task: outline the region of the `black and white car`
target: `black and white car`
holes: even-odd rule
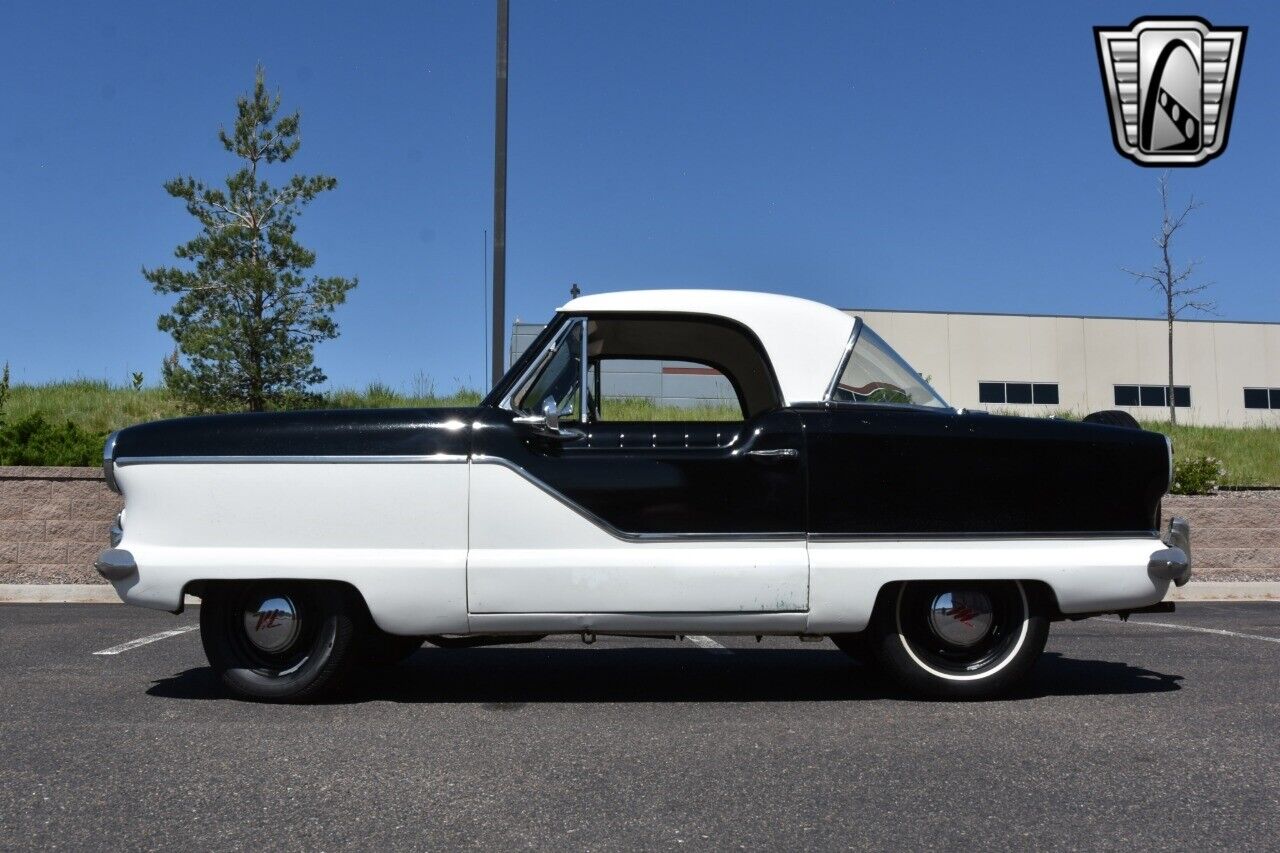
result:
[[[1170,481],[1171,455],[1167,440],[1109,412],[1081,423],[952,410],[920,375],[859,319],[812,301],[759,293],[683,290],[623,292],[580,297],[565,305],[492,393],[476,408],[288,412],[197,417],[135,425],[110,437],[104,455],[108,482],[125,496],[126,508],[97,567],[127,603],[180,613],[186,593],[202,598],[200,624],[208,660],[237,696],[298,702],[330,692],[361,666],[400,659],[426,640],[444,646],[510,642],[552,634],[710,634],[828,636],[842,649],[921,693],[950,697],[991,696],[1023,678],[1041,653],[1051,620],[1161,607],[1169,586],[1190,576],[1189,531],[1180,519],[1161,530],[1160,503]],[[735,389],[735,411],[716,421],[615,421],[610,411],[635,410],[610,396],[611,362],[638,358],[711,367]]]

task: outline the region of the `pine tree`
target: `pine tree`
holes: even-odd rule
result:
[[[252,92],[237,99],[237,116],[231,134],[221,127],[218,136],[224,148],[244,162],[241,168],[225,180],[225,190],[184,176],[166,182],[165,191],[183,202],[202,227],[198,236],[175,250],[175,256],[190,266],[142,269],[157,293],[179,296],[171,311],[158,319],[158,328],[171,334],[183,359],[166,359],[163,374],[170,387],[200,410],[246,409],[253,411],[299,403],[315,395],[311,387],[327,379],[314,362],[314,345],[339,334],[332,313],[358,283],[354,278],[308,276],[317,256],[294,240],[297,220],[306,205],[338,184],[334,177],[295,175],[278,188],[263,179],[264,166],[289,162],[300,148],[298,112],[276,119],[281,97],[268,95],[263,69],[258,67]]]

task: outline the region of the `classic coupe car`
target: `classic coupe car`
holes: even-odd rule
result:
[[[1001,416],[953,409],[862,320],[805,299],[746,292],[676,290],[590,294],[567,303],[490,394],[475,408],[289,412],[196,417],[136,425],[112,435],[105,449],[105,477],[127,502],[97,567],[127,603],[180,613],[186,593],[201,598],[200,625],[207,658],[234,694],[256,700],[303,701],[334,691],[359,668],[404,657],[426,641],[443,646],[529,641],[550,634],[673,636],[711,634],[822,636],[919,693],[944,697],[988,697],[1022,680],[1043,650],[1050,621],[1161,608],[1169,586],[1190,576],[1189,529],[1177,518],[1162,532],[1159,507],[1173,467],[1169,443],[1116,412],[1082,422]],[[637,360],[723,377],[732,394],[721,420],[671,420],[681,413],[619,398],[617,376]],[[639,409],[668,419],[618,420]]]

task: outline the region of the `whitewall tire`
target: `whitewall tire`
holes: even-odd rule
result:
[[[1049,620],[1036,589],[1018,581],[941,581],[903,583],[885,591],[869,632],[875,655],[885,672],[913,693],[940,698],[985,698],[1001,694],[1023,679],[1042,653],[1047,637]]]

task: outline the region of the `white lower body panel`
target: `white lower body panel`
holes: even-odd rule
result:
[[[471,479],[470,542],[468,573],[469,609],[473,615],[488,613],[668,613],[801,612],[808,609],[808,562],[805,540],[703,541],[684,539],[657,541],[627,540],[610,533],[517,473],[499,464],[473,464]]]
[[[173,611],[180,608],[186,585],[199,581],[270,579],[334,580],[349,583],[361,593],[377,625],[398,635],[466,632],[467,463],[391,463],[374,461],[366,463],[167,463],[117,466],[117,474],[128,503],[121,548],[131,552],[138,566],[137,575],[114,584],[125,603]]]
[[[1127,539],[1049,539],[811,542],[809,546],[811,592],[808,631],[812,633],[858,632],[867,626],[879,591],[887,583],[915,580],[1017,580],[1045,582],[1053,591],[1062,612],[1069,614],[1142,607],[1162,601],[1170,582],[1151,578],[1146,568],[1152,553],[1165,546],[1154,538]]]

